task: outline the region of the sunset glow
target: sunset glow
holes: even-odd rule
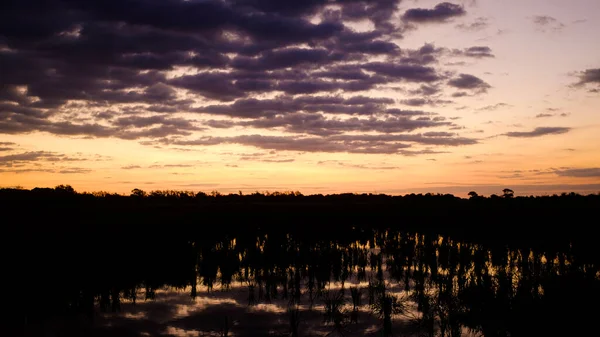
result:
[[[600,193],[600,42],[600,2],[596,0],[469,0],[444,2],[427,0],[353,1],[269,1],[255,0],[127,1],[52,1],[36,6],[25,0],[0,11],[0,187],[51,187],[67,183],[79,191],[104,191],[128,194],[133,188],[231,192],[298,191],[305,193],[450,193],[464,197],[472,189],[485,196],[509,187],[517,194]]]

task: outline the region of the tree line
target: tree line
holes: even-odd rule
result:
[[[68,231],[92,232],[101,235],[116,229],[122,231],[141,229],[148,235],[181,235],[185,236],[206,235],[207,226],[222,233],[260,230],[289,230],[301,232],[316,228],[321,234],[325,231],[342,231],[357,226],[376,229],[395,228],[445,234],[476,241],[486,240],[510,242],[524,241],[535,244],[550,240],[587,239],[594,230],[594,219],[600,206],[600,194],[581,195],[574,193],[546,196],[514,196],[513,190],[505,189],[501,195],[481,196],[472,191],[467,199],[448,194],[414,194],[400,195],[343,193],[326,195],[318,194],[305,195],[297,191],[241,193],[222,194],[216,191],[209,193],[171,190],[145,191],[136,188],[128,195],[100,192],[76,192],[70,185],[60,185],[55,188],[13,189],[0,189],[0,210],[8,217],[3,229],[15,232],[23,231],[29,234]],[[156,231],[166,227],[168,231]]]

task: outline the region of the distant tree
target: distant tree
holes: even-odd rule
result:
[[[73,187],[69,185],[64,185],[60,184],[62,185],[58,185],[53,189],[56,191],[66,193],[75,194],[75,191]]]
[[[506,198],[513,198],[514,196],[514,191],[510,189],[506,188],[504,189],[503,190],[503,197]]]
[[[136,188],[131,191],[131,196],[136,197],[144,197],[148,194],[146,192],[140,189]]]
[[[474,191],[470,191],[468,194],[468,196],[472,199],[479,197],[479,195]]]
[[[99,198],[103,198],[111,196],[111,193],[110,193],[106,191],[94,191],[90,193],[93,196]]]

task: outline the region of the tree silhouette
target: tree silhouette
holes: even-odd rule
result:
[[[140,189],[136,188],[131,191],[131,196],[134,197],[146,197],[147,195],[147,193]]]
[[[53,189],[56,191],[62,193],[70,194],[74,194],[76,193],[74,189],[71,185],[64,185],[60,184],[62,185],[58,185]]]
[[[505,198],[513,198],[514,196],[514,191],[510,189],[506,188],[502,190],[504,199]]]

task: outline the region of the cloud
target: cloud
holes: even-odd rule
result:
[[[399,42],[404,35],[410,34],[415,23],[444,22],[466,14],[464,7],[443,2],[430,9],[414,8],[400,13],[400,0],[372,1],[321,0],[307,1],[256,1],[220,0],[162,2],[133,0],[126,6],[116,0],[56,1],[48,1],[46,11],[32,11],[28,1],[11,4],[10,13],[1,12],[2,34],[0,91],[0,134],[27,134],[39,132],[68,137],[137,139],[142,144],[160,145],[164,142],[192,143],[225,129],[252,134],[269,130],[281,134],[281,145],[275,145],[275,139],[239,136],[223,137],[224,142],[233,141],[265,147],[348,152],[413,154],[434,149],[401,150],[405,144],[341,142],[327,143],[333,135],[413,133],[429,128],[442,131],[458,130],[461,126],[434,114],[416,109],[400,109],[398,103],[415,107],[449,104],[444,98],[449,86],[473,96],[492,87],[470,74],[451,79],[439,58],[452,53],[450,49],[427,43],[417,49],[405,48]],[[485,45],[459,49],[455,56],[474,58],[493,57],[491,49]],[[409,93],[409,97],[399,103],[391,90]],[[368,29],[357,31],[354,23],[368,21]],[[461,139],[460,134],[448,138]]]
[[[237,144],[251,146],[263,149],[282,151],[321,152],[340,152],[370,154],[401,154],[406,155],[440,153],[429,149],[407,150],[414,145],[437,146],[460,146],[477,144],[479,140],[463,137],[457,137],[453,134],[425,133],[423,134],[398,134],[376,135],[335,135],[324,137],[290,136],[265,136],[256,134],[227,137],[204,137],[192,140],[162,139],[162,143],[171,145],[190,146],[212,146],[222,144]]]
[[[31,152],[26,152],[8,155],[4,156],[0,156],[0,166],[10,166],[27,163],[42,161],[49,162],[66,162],[85,161],[89,159],[80,157],[69,156],[65,154],[60,154],[55,152],[43,151],[29,151]]]
[[[185,119],[179,118],[168,118],[164,116],[153,116],[149,117],[133,116],[129,116],[116,119],[111,124],[118,127],[130,127],[141,128],[155,126],[153,125],[172,126],[177,127],[183,129],[196,130],[200,129],[194,126],[193,126],[191,121]]]
[[[571,114],[569,113],[559,113],[561,114],[553,113],[540,113],[536,115],[535,118],[544,118],[557,117],[555,116],[562,117],[567,117]],[[548,110],[551,111],[553,110]]]
[[[538,127],[531,131],[521,132],[510,132],[503,134],[509,137],[526,138],[538,137],[548,135],[554,135],[563,134],[568,132],[572,129],[568,127]]]
[[[14,146],[18,145],[17,144],[12,142],[0,142],[0,152],[9,151],[10,151],[14,150]]]
[[[83,174],[92,172],[93,171],[91,169],[83,168],[72,167],[74,168],[68,168],[57,171],[57,173],[62,174]]]
[[[593,69],[587,69],[576,74],[579,78],[579,81],[574,85],[577,86],[583,86],[588,84],[597,85],[600,89],[600,68],[597,68]],[[590,92],[597,92],[593,90],[595,89],[591,89]]]
[[[319,165],[324,165],[333,164],[337,166],[351,168],[359,169],[374,170],[390,170],[401,169],[400,167],[396,166],[389,166],[387,165],[377,166],[358,164],[352,164],[341,161],[335,160],[326,160],[324,161],[320,161],[316,163]]]
[[[556,170],[554,171],[557,175],[567,177],[585,178],[594,177],[600,177],[600,168],[580,168],[576,169],[570,169]]]
[[[196,165],[188,164],[166,164],[162,165],[158,164],[153,164],[155,165],[151,165],[147,168],[188,168],[193,167]]]
[[[178,186],[187,187],[216,187],[220,185],[221,184],[215,183],[194,183],[190,184],[183,184]]]
[[[501,102],[493,105],[489,105],[476,109],[479,111],[493,111],[497,110],[501,108],[506,108],[511,107],[511,105],[503,102]]]
[[[52,169],[32,168],[27,168],[23,169],[19,168],[9,168],[7,169],[0,169],[0,173],[12,173],[16,174],[27,173],[53,173],[56,171]]]
[[[365,118],[359,118],[355,117],[347,118],[328,118],[321,114],[311,113],[290,113],[273,116],[269,116],[248,121],[222,123],[218,121],[208,121],[207,123],[211,125],[217,123],[223,128],[228,128],[236,126],[251,127],[258,129],[266,129],[281,128],[289,133],[301,133],[324,136],[354,131],[365,132],[374,131],[382,133],[390,133],[414,131],[418,129],[442,126],[453,125],[453,123],[447,121],[442,117],[414,117],[427,114],[417,111],[395,109],[386,111],[395,116],[380,118],[373,117]]]
[[[280,159],[262,158],[260,159],[248,157],[241,157],[240,160],[247,161],[255,161],[269,163],[288,163],[293,162],[296,160],[291,158],[284,159]]]
[[[485,29],[489,26],[489,22],[488,18],[482,17],[477,17],[473,22],[469,23],[465,23],[457,24],[455,27],[458,29],[465,31],[477,32]]]
[[[481,58],[493,58],[494,56],[490,47],[486,46],[475,46],[467,48],[466,49],[457,53],[459,55],[463,55],[468,57]]]
[[[453,103],[453,101],[440,99],[422,98],[412,98],[410,99],[405,99],[400,101],[400,103],[410,106],[414,107],[428,105],[433,106],[449,104]]]
[[[441,89],[437,86],[421,84],[419,88],[418,89],[410,90],[410,94],[416,95],[431,96],[440,93]]]
[[[0,172],[17,174],[28,173],[42,173],[65,174],[76,174],[92,172],[92,169],[77,167],[68,166],[67,164],[94,160],[94,156],[84,156],[78,153],[74,156],[47,151],[31,151],[1,156],[0,157]]]
[[[378,62],[372,62],[361,66],[365,69],[390,78],[412,82],[433,82],[439,80],[440,76],[436,73],[434,68],[430,67],[426,67],[419,65],[405,65],[392,63]]]
[[[299,96],[292,98],[285,96],[279,96],[272,99],[258,99],[254,98],[240,99],[230,104],[209,105],[192,109],[196,112],[215,115],[220,115],[238,118],[253,118],[274,116],[278,114],[297,112],[315,113],[320,112],[325,112],[331,114],[364,115],[373,115],[379,113],[385,113],[403,115],[426,114],[422,112],[417,113],[398,110],[392,110],[386,109],[386,105],[395,102],[390,98],[378,98],[362,96],[353,96],[346,98],[339,96]]]
[[[126,166],[121,167],[121,169],[126,170],[140,169],[142,167],[138,165],[128,165]]]
[[[468,47],[463,49],[453,48],[437,47],[431,43],[426,43],[420,48],[415,50],[411,49],[405,49],[404,54],[405,56],[400,59],[403,63],[408,63],[420,65],[424,65],[438,63],[440,57],[445,56],[454,57],[473,58],[478,59],[495,57],[490,47],[481,45]],[[443,63],[448,66],[463,66],[469,64],[464,61],[453,61]]]
[[[402,19],[408,22],[425,23],[435,22],[440,23],[445,22],[452,18],[464,15],[467,13],[462,6],[446,2],[438,4],[432,9],[416,8],[407,10],[403,15]]]
[[[543,32],[552,31],[556,32],[560,31],[565,28],[565,25],[553,17],[544,15],[540,15],[532,17],[532,21],[537,28],[539,30]]]
[[[448,81],[448,85],[460,89],[470,90],[476,94],[485,93],[491,86],[487,83],[481,79],[473,75],[465,74],[459,74],[459,77],[452,79]]]

